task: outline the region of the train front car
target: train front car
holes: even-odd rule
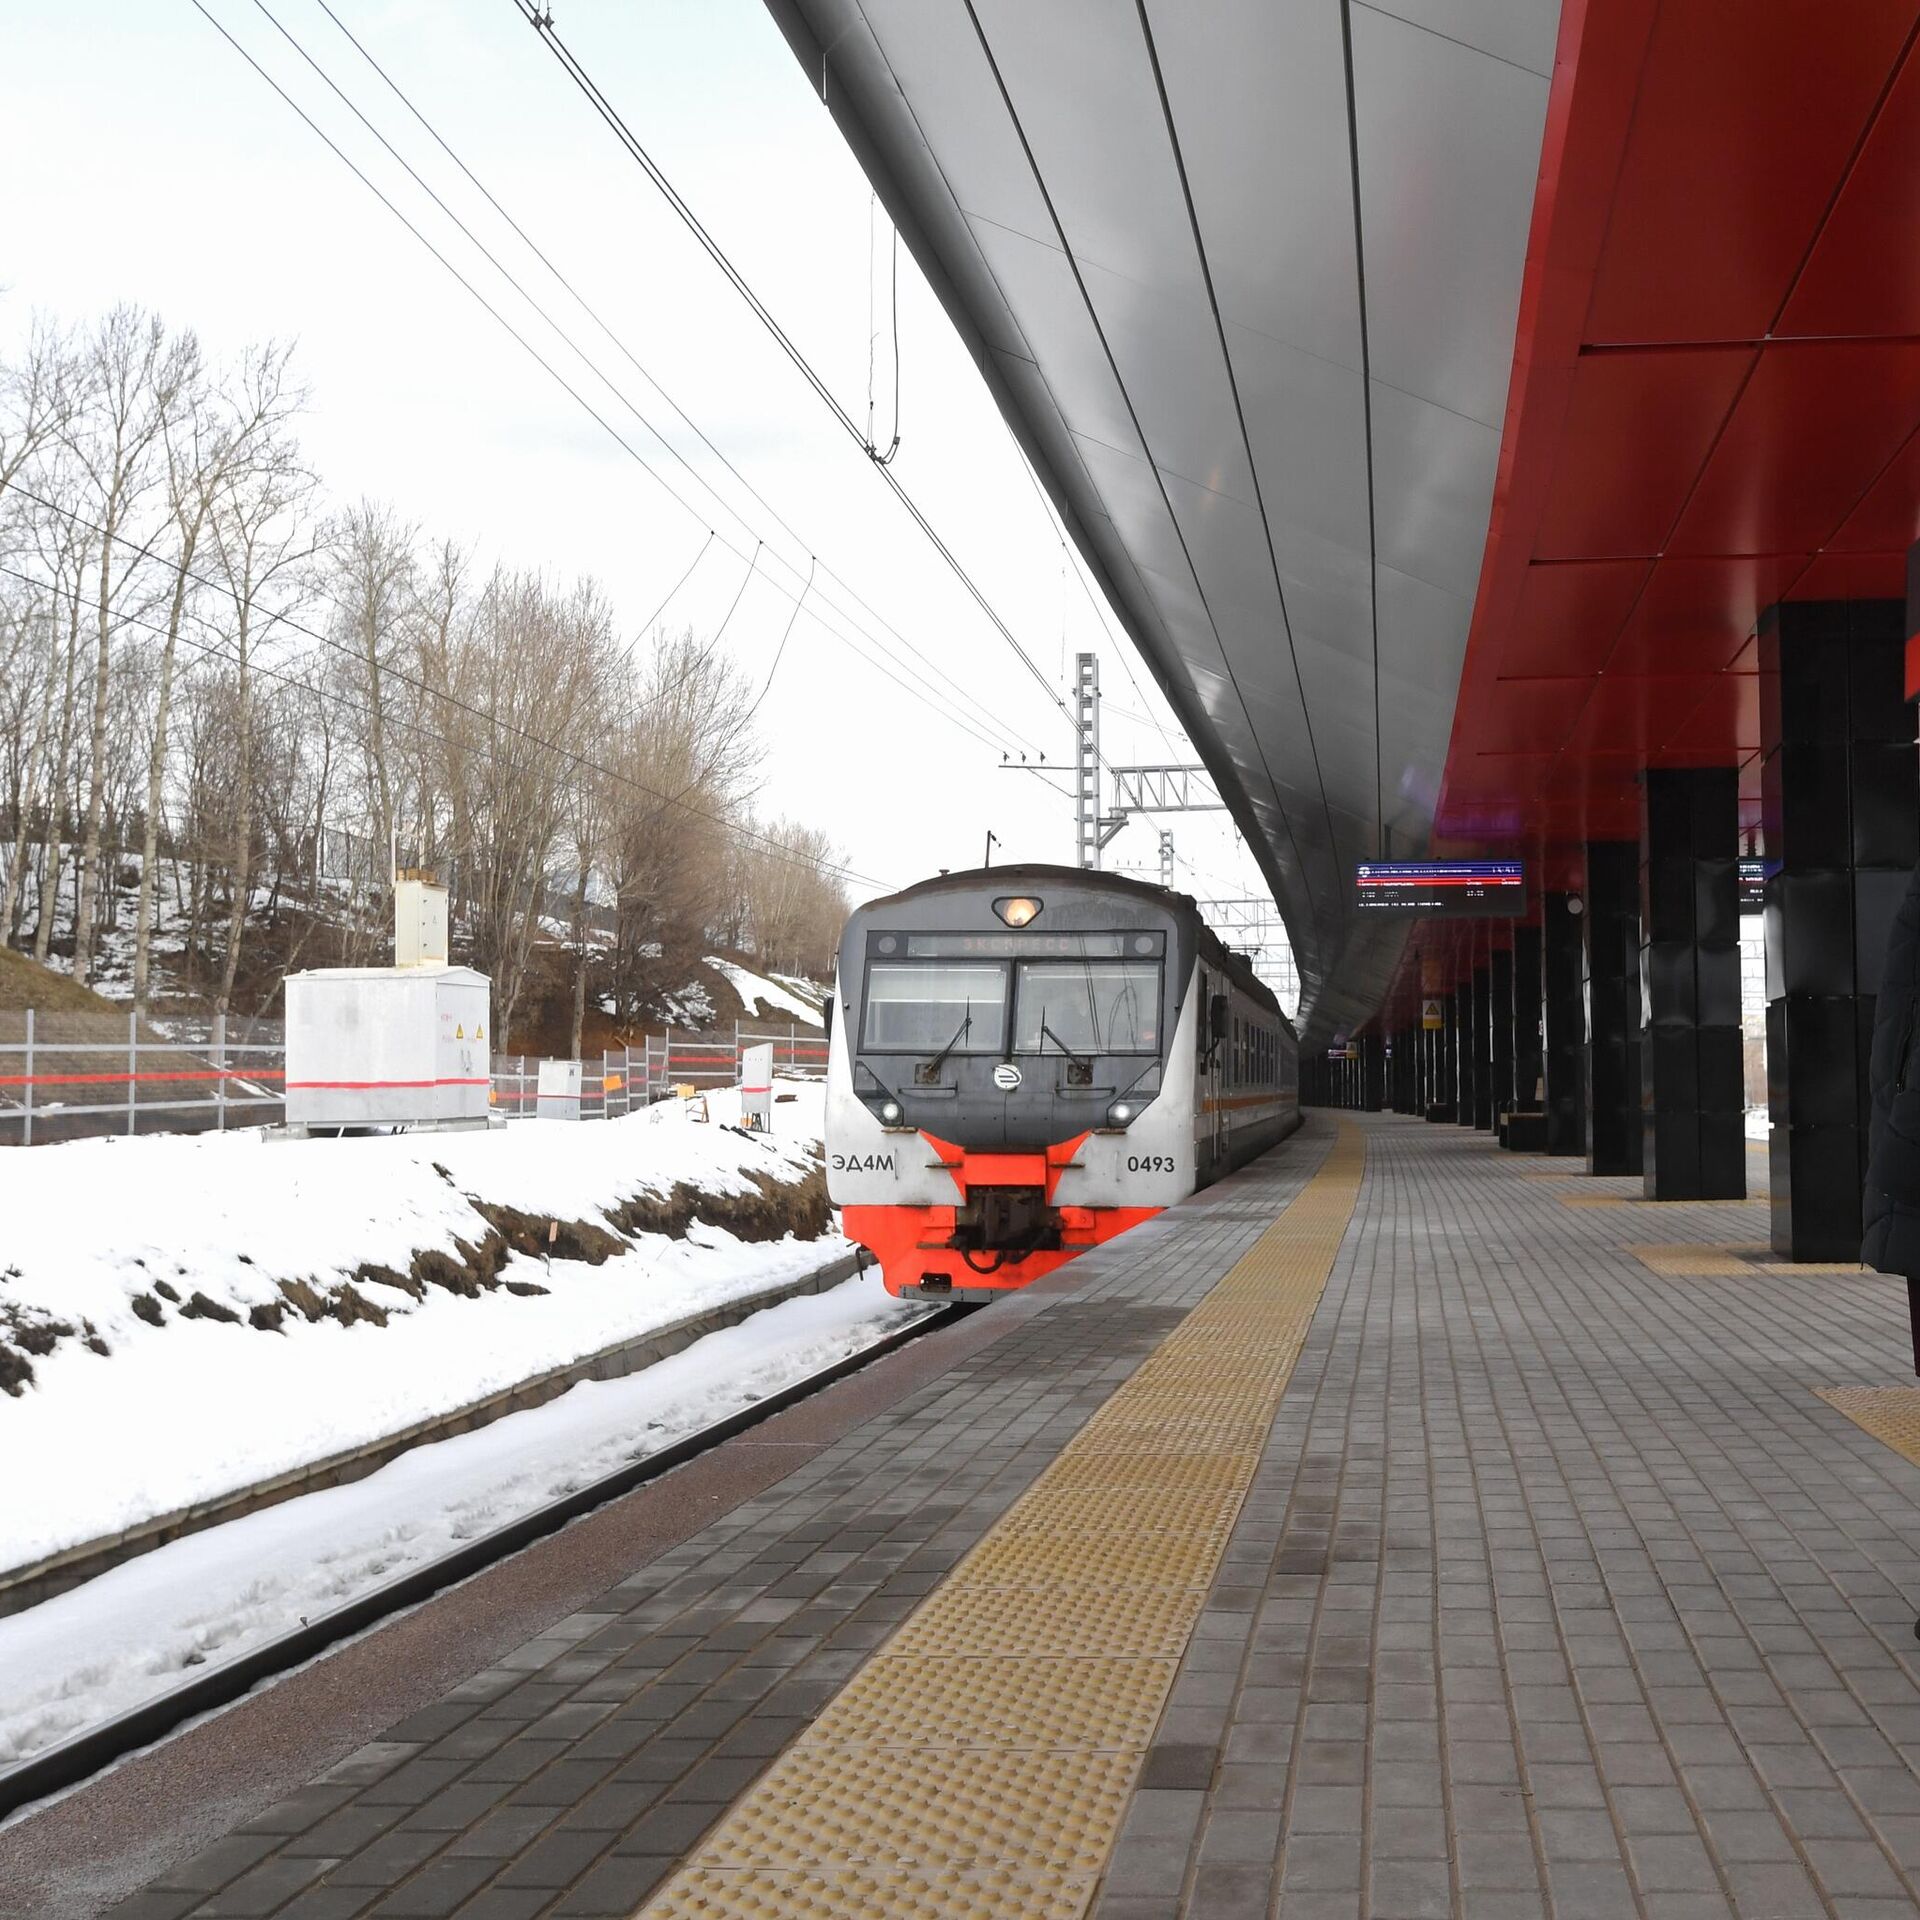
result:
[[[1227,1000],[1201,959],[1203,945],[1219,952],[1188,901],[1146,884],[1068,868],[1021,866],[944,876],[867,905],[850,918],[838,961],[827,1106],[828,1187],[847,1234],[877,1255],[890,1291],[978,1298],[1022,1286],[1157,1213],[1215,1175],[1218,1143],[1195,1119],[1220,1063]]]

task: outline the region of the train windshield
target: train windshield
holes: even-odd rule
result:
[[[1004,964],[909,964],[874,963],[868,968],[863,1047],[884,1052],[980,1054],[1003,1050],[1008,971]]]
[[[1014,1051],[1025,1053],[1127,1054],[1159,1052],[1160,968],[1156,962],[1021,962],[1018,967]]]

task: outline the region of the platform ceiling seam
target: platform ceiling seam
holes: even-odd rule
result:
[[[1111,372],[1133,424],[1177,542],[1181,548],[1240,708],[1251,740],[1259,754],[1273,800],[1294,852],[1300,884],[1307,894],[1310,912],[1317,922],[1317,911],[1309,869],[1234,670],[1186,539],[1136,409],[1088,290],[1076,256],[1066,235],[1012,99],[971,0],[966,0],[967,10],[1036,185],[1053,219],[1063,252]],[[1326,803],[1324,780],[1320,780],[1323,807]],[[1223,747],[1222,758],[1231,766]],[[1305,979],[1308,966],[1300,967]],[[1316,779],[1320,779],[1316,755]],[[1229,784],[1238,786],[1237,776]]]
[[[1257,456],[1253,447],[1207,251],[1145,1],[1135,0],[1136,10],[1188,222],[1253,487],[1308,742],[1331,842],[1337,856],[1338,840],[1299,662]],[[1378,798],[1378,704],[1377,589],[1376,585],[1375,656],[1376,786]],[[1254,729],[1255,745],[1278,800],[1278,793],[1264,747]],[[1363,298],[1362,309],[1362,366],[1363,394],[1366,371]],[[1369,523],[1372,519],[1371,440],[1369,430]],[[1228,659],[1228,671],[1239,695],[1239,681]]]

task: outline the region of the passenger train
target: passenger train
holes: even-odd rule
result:
[[[1191,898],[1130,878],[1055,866],[1021,865],[941,875],[859,908],[843,933],[830,1016],[826,1133],[828,1188],[847,1235],[873,1251],[892,1294],[980,1300],[1028,1284],[1252,1159],[1299,1126],[1297,1038],[1271,992],[1208,930]]]

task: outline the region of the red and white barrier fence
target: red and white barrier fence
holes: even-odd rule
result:
[[[29,1009],[20,1015],[0,1015],[0,1145],[25,1145],[106,1134],[214,1130],[276,1122],[282,1117],[285,1065],[280,1024],[125,1016],[39,1015]],[[607,1051],[582,1063],[578,1109],[580,1119],[617,1118],[685,1086],[708,1091],[739,1084],[744,1051],[754,1045],[771,1045],[775,1075],[823,1078],[829,1049],[820,1029],[741,1022],[730,1032],[666,1031],[628,1049]],[[489,1097],[494,1111],[512,1117],[539,1113],[539,1057],[493,1056]]]

